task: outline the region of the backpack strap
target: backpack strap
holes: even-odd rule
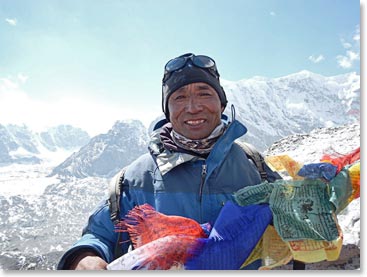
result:
[[[263,181],[267,180],[267,173],[265,169],[265,162],[264,158],[260,152],[251,144],[245,142],[241,142],[237,141],[235,143],[239,145],[244,151],[247,157],[253,161],[258,170],[261,177],[262,182]]]
[[[110,212],[110,218],[114,225],[115,225],[119,222],[120,218],[120,206],[119,206],[121,194],[123,190],[123,186],[124,176],[126,170],[125,166],[116,176],[114,181],[110,182],[109,189],[109,197],[108,201]],[[121,248],[122,236],[122,232],[118,232],[118,235],[117,242],[115,245],[114,251],[114,255],[115,259],[123,255],[123,252]]]
[[[121,193],[122,192],[124,176],[126,170],[126,166],[115,176],[115,181],[110,183],[109,190],[109,197],[108,202],[110,210],[110,217],[111,221],[115,224],[121,219],[119,218],[120,210],[119,205]]]

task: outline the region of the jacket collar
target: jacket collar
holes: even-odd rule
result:
[[[152,132],[149,148],[151,153],[156,157],[157,164],[163,176],[165,174],[177,166],[181,164],[189,161],[193,161],[202,158],[192,154],[188,153],[183,153],[174,151],[164,148],[161,140],[160,133],[161,127]],[[247,128],[243,124],[236,120],[230,123],[227,129],[223,135],[219,138],[206,160],[207,168],[207,178],[213,172],[215,168],[219,166],[227,155],[234,141],[238,138],[242,136],[247,132]]]

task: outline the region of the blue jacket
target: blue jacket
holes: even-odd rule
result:
[[[246,156],[242,148],[233,142],[247,132],[247,128],[235,119],[219,139],[206,159],[184,153],[179,153],[163,149],[160,141],[159,130],[153,132],[150,147],[150,153],[145,154],[129,165],[125,173],[124,182],[124,192],[120,201],[121,217],[136,205],[148,203],[158,211],[167,215],[178,215],[194,219],[200,223],[208,222],[213,225],[221,209],[226,201],[234,201],[233,193],[246,186],[256,185],[261,183],[260,175],[256,167]],[[58,269],[64,268],[66,260],[80,250],[92,250],[108,262],[114,260],[114,248],[118,238],[117,234],[114,230],[114,226],[110,219],[109,207],[107,201],[98,207],[90,217],[87,225],[83,231],[83,236],[64,254],[59,263]],[[279,178],[278,174],[271,171],[270,168],[266,167],[269,182]],[[122,245],[125,254],[129,245],[126,243]],[[123,237],[123,241],[129,238]]]

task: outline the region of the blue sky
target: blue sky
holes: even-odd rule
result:
[[[164,64],[171,58],[187,52],[212,56],[216,61],[222,78],[232,82],[257,76],[276,77],[288,75],[305,69],[326,76],[331,76],[355,71],[360,73],[360,2],[355,0],[196,0],[113,0],[98,1],[94,0],[0,0],[0,124],[23,123],[39,129],[61,123],[68,123],[84,128],[93,135],[107,131],[117,119],[136,118],[141,120],[147,125],[161,110],[161,82]]]

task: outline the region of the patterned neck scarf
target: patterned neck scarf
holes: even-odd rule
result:
[[[186,150],[195,152],[202,155],[203,154],[208,154],[211,150],[218,139],[224,132],[226,128],[226,126],[222,121],[213,131],[207,138],[196,140],[189,139],[178,133],[174,130],[171,131],[171,136],[175,144],[180,147]]]

